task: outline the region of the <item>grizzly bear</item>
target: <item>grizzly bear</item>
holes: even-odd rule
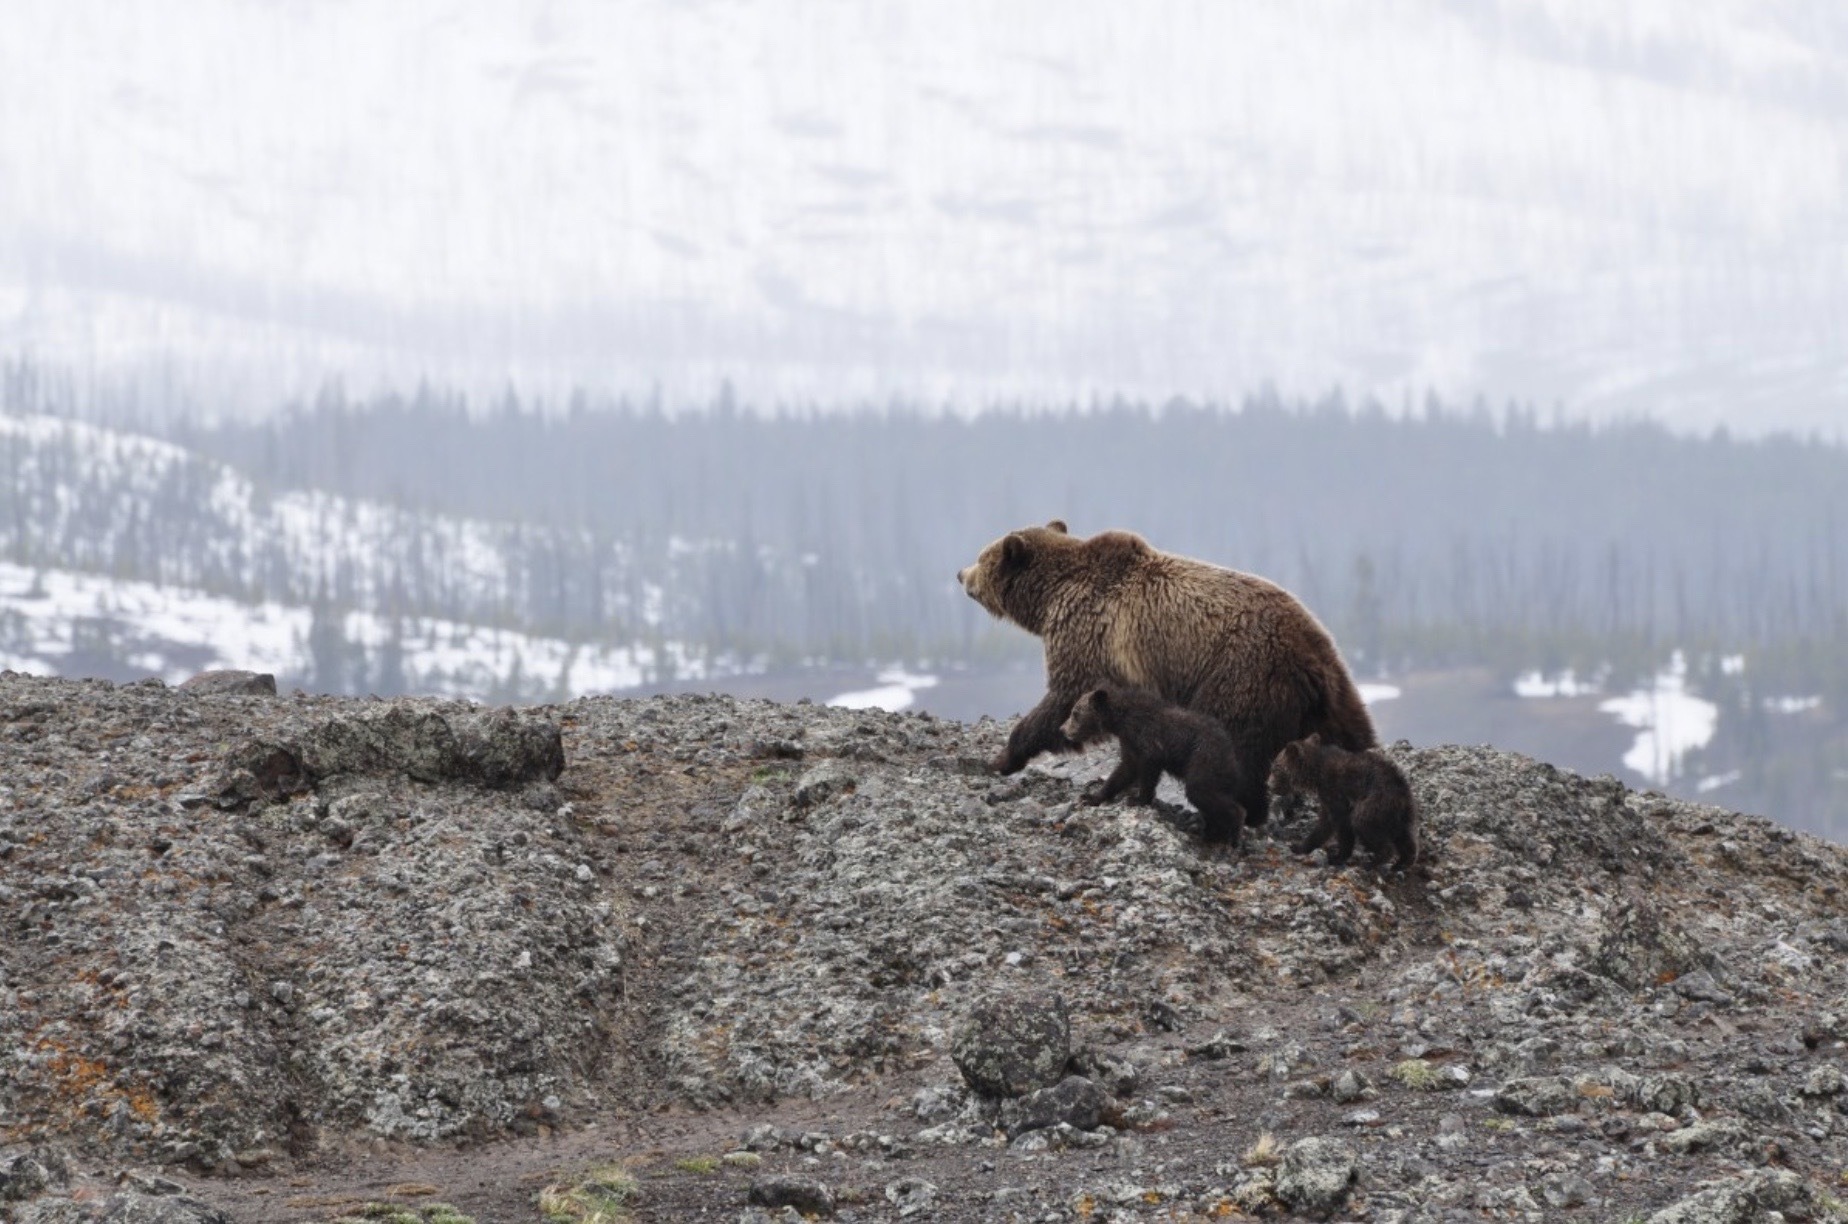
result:
[[[1003,774],[1017,772],[1039,753],[1072,748],[1060,727],[1079,696],[1104,684],[1136,685],[1217,720],[1226,728],[1245,771],[1238,800],[1251,824],[1268,818],[1267,767],[1283,745],[1317,732],[1340,746],[1362,750],[1378,743],[1369,715],[1327,631],[1291,594],[1261,578],[1156,550],[1136,534],[1110,530],[1086,539],[1073,536],[1056,520],[1046,526],[1016,530],[990,544],[957,576],[966,593],[991,614],[1013,622],[1044,640],[1048,692],[1018,723],[992,766]]]
[[[1318,821],[1310,834],[1292,849],[1305,855],[1324,845],[1332,834],[1338,840],[1327,860],[1332,867],[1350,859],[1357,837],[1382,863],[1390,853],[1394,870],[1410,868],[1419,854],[1416,803],[1406,777],[1397,765],[1376,750],[1353,752],[1310,738],[1286,745],[1271,766],[1270,786],[1283,795],[1314,791],[1319,803]]]
[[[1113,735],[1118,740],[1121,756],[1116,768],[1099,790],[1085,795],[1086,803],[1107,803],[1135,783],[1135,802],[1152,805],[1161,774],[1166,771],[1182,781],[1188,799],[1201,814],[1205,839],[1237,845],[1246,816],[1239,800],[1243,775],[1232,740],[1219,721],[1171,703],[1146,690],[1112,685],[1100,687],[1078,698],[1060,731],[1073,745],[1084,746]]]

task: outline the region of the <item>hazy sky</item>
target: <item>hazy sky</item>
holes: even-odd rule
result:
[[[949,2],[313,3],[195,0],[179,5],[32,0],[9,4],[0,54],[0,354],[29,352],[106,378],[156,367],[259,408],[341,371],[356,389],[428,375],[452,382],[701,394],[728,376],[747,398],[905,396],[1234,395],[1270,381],[1286,391],[1514,396],[1585,412],[1648,412],[1688,424],[1833,426],[1848,415],[1848,16],[1837,0],[1370,0],[1274,3]]]

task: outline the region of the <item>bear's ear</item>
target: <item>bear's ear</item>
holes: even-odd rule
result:
[[[1052,519],[1046,525],[1046,529],[1063,535],[1068,533],[1067,523],[1060,519]]]
[[[1011,533],[1003,539],[1001,555],[1001,560],[1004,567],[1013,568],[1021,566],[1027,561],[1029,546],[1024,536],[1018,533]]]
[[[1107,709],[1109,704],[1106,689],[1099,688],[1091,691],[1090,700],[1096,709],[1101,710]]]

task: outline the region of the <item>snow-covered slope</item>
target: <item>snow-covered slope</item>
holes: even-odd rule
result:
[[[57,569],[32,569],[0,561],[0,668],[38,675],[99,676],[121,680],[155,675],[173,684],[210,667],[274,673],[284,685],[301,683],[322,689],[504,699],[555,699],[624,689],[668,679],[702,679],[748,668],[714,666],[670,643],[664,647],[580,645],[540,635],[425,617],[390,618],[364,611],[335,614],[333,655],[317,657],[315,616],[311,608],[268,601],[249,603],[187,589]]]
[[[251,667],[334,691],[386,690],[485,695],[559,696],[748,670],[754,662],[680,644],[701,599],[700,565],[719,545],[668,537],[644,577],[627,543],[525,525],[455,518],[311,491],[271,493],[234,469],[165,441],[58,419],[0,415],[0,667],[46,674],[181,677],[208,666]]]
[[[1303,3],[911,0],[892,4],[499,4],[462,0],[343,6],[204,0],[178,8],[73,0],[11,4],[0,50],[0,353],[26,351],[107,377],[151,368],[250,408],[344,370],[353,386],[430,374],[455,382],[698,392],[729,375],[744,396],[993,395],[1237,393],[1270,379],[1286,390],[1511,395],[1598,413],[1648,411],[1682,423],[1837,427],[1848,392],[1848,20],[1835,0],[1307,0]]]

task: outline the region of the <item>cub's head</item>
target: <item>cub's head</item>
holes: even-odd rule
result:
[[[985,547],[973,564],[960,570],[957,577],[966,594],[997,618],[1007,619],[1034,633],[1040,632],[1053,579],[1079,543],[1069,536],[1065,523],[1055,519],[1043,527],[1031,527],[1012,532]]]
[[[1315,739],[1312,737],[1287,744],[1272,761],[1267,785],[1273,793],[1286,796],[1295,794],[1309,785],[1313,766],[1311,755]]]
[[[1098,688],[1086,693],[1076,701],[1061,728],[1061,733],[1075,746],[1082,747],[1107,737],[1113,733],[1109,730],[1110,714],[1109,694],[1104,688]]]

